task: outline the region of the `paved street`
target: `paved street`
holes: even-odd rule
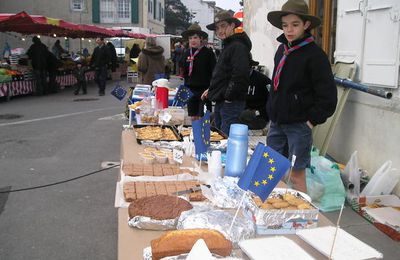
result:
[[[74,96],[71,88],[66,89],[57,94],[39,97],[29,96],[15,98],[8,102],[0,102],[0,190],[17,189],[57,182],[101,169],[102,162],[119,160],[121,127],[125,120],[121,116],[125,105],[109,94],[115,83],[109,81],[105,96],[99,97],[95,85],[90,85],[86,96]],[[82,259],[111,260],[117,257],[117,210],[113,207],[117,169],[112,169],[67,183],[35,190],[17,192],[9,194],[0,194],[0,259],[15,260]],[[351,210],[349,206],[345,209],[341,224],[344,229],[384,254],[385,259],[398,259],[399,245]],[[336,223],[338,212],[325,214],[332,222]],[[12,119],[3,119],[14,115],[22,117]],[[76,99],[93,99],[86,101],[80,101]]]
[[[57,94],[39,97],[29,96],[15,98],[9,102],[0,102],[0,115],[13,114],[23,116],[19,118],[8,120],[0,119],[0,189],[16,189],[46,184],[82,175],[100,169],[102,161],[118,161],[119,157],[121,126],[123,122],[121,116],[114,116],[123,112],[123,104],[109,94],[99,97],[95,85],[90,85],[86,96],[74,96],[70,87]],[[0,259],[102,259],[107,260],[116,259],[117,239],[117,211],[113,208],[117,169],[113,169],[67,183],[41,189],[12,193],[8,197],[4,194],[0,194]],[[89,101],[73,101],[79,98],[92,98],[97,100]],[[111,91],[113,84],[108,81],[107,92]]]

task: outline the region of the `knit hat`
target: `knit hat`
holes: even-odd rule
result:
[[[183,38],[188,38],[188,37],[193,35],[196,34],[203,38],[203,39],[208,38],[208,34],[207,33],[203,31],[198,23],[193,23],[195,24],[190,25],[188,29],[181,34]]]
[[[268,13],[267,18],[270,23],[274,26],[280,29],[282,29],[282,19],[281,21],[282,16],[285,16],[290,14],[294,14],[299,16],[303,18],[311,23],[309,29],[313,29],[321,24],[321,20],[317,17],[309,14],[309,10],[308,6],[305,2],[304,0],[289,0],[282,6],[281,11],[272,11]]]
[[[235,28],[241,25],[242,22],[236,18],[231,15],[228,11],[221,11],[215,15],[214,19],[214,23],[210,24],[206,26],[207,29],[215,31],[216,29],[216,24],[222,21],[225,21],[229,23],[233,23],[235,24]]]

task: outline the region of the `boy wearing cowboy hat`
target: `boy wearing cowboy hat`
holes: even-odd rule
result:
[[[216,61],[215,56],[212,50],[203,45],[203,41],[208,38],[208,34],[202,30],[200,26],[196,23],[193,23],[187,30],[182,33],[182,37],[188,40],[189,48],[184,53],[180,63],[180,67],[183,68],[183,74],[185,81],[185,83],[190,89],[194,95],[188,100],[188,115],[192,117],[192,120],[196,120],[203,116],[203,109],[204,103],[201,99],[202,93],[209,87],[212,74]],[[207,109],[211,111],[211,102],[206,101]]]
[[[282,7],[281,11],[273,11],[268,13],[268,21],[274,26],[284,31],[277,39],[281,44],[276,52],[274,60],[275,64],[272,81],[272,86],[267,105],[267,109],[271,122],[270,128],[267,138],[267,144],[274,149],[287,156],[291,160],[294,154],[296,159],[290,181],[295,189],[302,191],[306,191],[305,169],[310,165],[310,154],[312,143],[312,127],[325,122],[335,111],[337,100],[337,92],[329,61],[323,50],[316,45],[312,36],[310,30],[320,25],[320,19],[309,14],[307,4],[302,0],[289,0]]]
[[[208,97],[209,100],[216,102],[214,112],[216,126],[225,133],[229,134],[230,125],[234,123],[239,123],[239,116],[244,109],[247,90],[249,85],[250,65],[250,52],[252,45],[250,40],[246,33],[234,33],[234,29],[242,23],[238,19],[233,17],[227,11],[221,11],[215,16],[214,23],[207,25],[208,30],[215,30],[217,37],[222,40],[223,48],[219,57],[213,73],[209,89],[203,93],[202,98]]]

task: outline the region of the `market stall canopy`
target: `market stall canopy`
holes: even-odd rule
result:
[[[50,18],[45,16],[35,15],[30,15],[23,11],[16,14],[0,14],[0,32],[15,32],[23,34],[37,34],[51,36],[55,35],[59,37],[79,38],[114,37],[144,38],[147,36],[140,34],[133,34],[120,30],[115,30],[93,25],[81,24],[76,24],[65,21],[61,19]]]

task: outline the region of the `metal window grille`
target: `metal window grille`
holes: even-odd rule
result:
[[[129,19],[130,17],[130,1],[128,0],[118,0],[117,5],[117,17],[120,18],[125,19]]]
[[[104,23],[130,23],[131,13],[131,1],[129,0],[101,0],[100,5],[100,12],[101,22]]]

